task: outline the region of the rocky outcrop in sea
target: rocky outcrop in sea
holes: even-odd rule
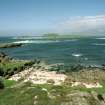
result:
[[[4,44],[0,44],[0,48],[12,48],[17,47],[21,47],[23,45],[20,43],[2,43]]]

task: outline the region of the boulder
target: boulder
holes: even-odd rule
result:
[[[3,58],[7,56],[4,52],[0,52],[0,58]]]

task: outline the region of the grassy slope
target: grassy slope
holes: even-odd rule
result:
[[[6,70],[8,69],[12,69],[16,67],[19,68],[17,67],[22,66],[26,63],[24,62],[19,62],[21,61],[17,62],[9,62],[2,64],[4,63],[0,63],[0,67]]]
[[[10,61],[12,60],[8,61],[0,62],[0,76],[2,76],[8,78],[10,76],[23,70],[27,67],[28,67],[34,64],[34,61],[16,61],[18,60]]]
[[[46,84],[42,85],[34,85],[30,83],[21,83],[13,81],[8,80],[4,80],[5,88],[2,90],[0,90],[0,105],[33,105],[34,102],[38,103],[35,105],[61,105],[61,103],[65,101],[69,101],[71,100],[66,97],[68,93],[69,94],[73,91],[77,91],[88,92],[95,91],[100,94],[105,94],[105,82],[102,83],[103,87],[103,88],[92,89],[88,89],[83,87],[70,87],[70,85],[55,86]],[[5,68],[4,70],[11,70],[9,69],[13,70],[16,67],[23,65],[24,65],[24,61],[23,63],[19,62],[7,62],[3,64],[0,64],[0,67]],[[43,91],[43,88],[47,89],[48,91],[49,92]],[[37,99],[35,99],[35,96],[37,96]],[[83,74],[85,73],[83,72],[82,72]],[[103,75],[101,74],[100,74],[101,76]],[[98,73],[99,75],[99,72]],[[77,78],[77,75],[76,76]]]
[[[0,90],[0,105],[33,105],[34,102],[38,103],[35,105],[62,105],[60,104],[64,101],[68,101],[68,98],[66,98],[66,95],[72,92],[73,91],[80,90],[78,91],[88,92],[93,91],[93,90],[101,94],[104,94],[105,92],[105,85],[104,83],[103,88],[97,89],[88,89],[80,87],[76,87],[64,86],[65,85],[59,86],[55,86],[46,84],[42,85],[34,85],[30,83],[28,83],[22,84],[17,86],[16,83],[17,82],[6,80],[5,83],[6,88],[2,90]],[[48,90],[48,92],[41,90],[44,88]],[[53,95],[54,96],[56,97],[49,97],[49,94]],[[35,96],[37,96],[37,99],[35,99]]]

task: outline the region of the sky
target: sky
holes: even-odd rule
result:
[[[0,35],[38,35],[50,32],[61,33],[61,34],[65,33],[82,32],[93,32],[91,31],[105,32],[105,0],[0,0]]]

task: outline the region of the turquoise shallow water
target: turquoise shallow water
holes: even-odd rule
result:
[[[17,43],[24,43],[24,46],[16,48],[0,49],[0,51],[3,51],[9,55],[18,59],[34,59],[38,58],[47,62],[48,63],[60,63],[71,64],[75,64],[79,62],[83,64],[90,65],[90,64],[94,65],[98,65],[105,64],[105,38],[101,37],[99,38],[93,37],[83,38],[71,40],[44,40],[39,37],[22,38],[8,37],[0,37],[0,43],[8,42]]]

